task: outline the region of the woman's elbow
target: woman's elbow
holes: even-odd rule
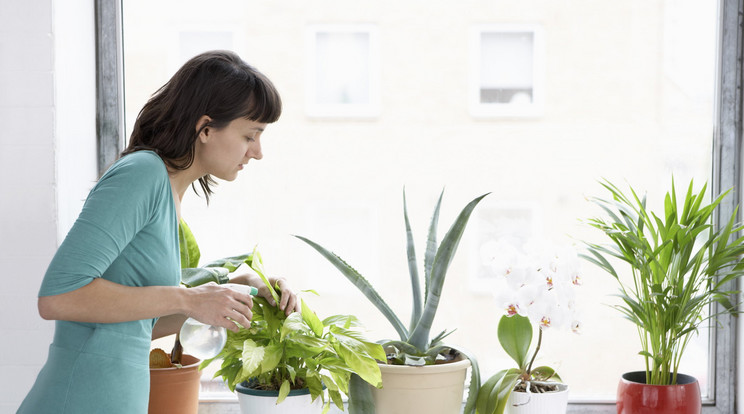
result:
[[[55,320],[59,319],[56,303],[54,296],[42,296],[38,298],[37,305],[39,314],[43,319],[48,320]]]

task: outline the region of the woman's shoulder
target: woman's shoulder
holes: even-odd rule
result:
[[[167,179],[167,169],[163,161],[156,153],[147,150],[143,150],[128,154],[118,159],[104,175],[104,178],[111,175],[126,175],[136,179],[152,178],[159,177]]]

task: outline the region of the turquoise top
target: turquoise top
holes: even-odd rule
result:
[[[100,277],[126,286],[177,286],[180,281],[180,262],[178,232],[178,221],[167,171],[164,163],[154,152],[139,151],[118,159],[91,191],[78,218],[52,260],[42,282],[39,296],[57,295],[77,289]],[[118,323],[83,323],[57,320],[48,359],[18,413],[111,413],[134,414],[147,412],[149,392],[149,355],[152,330],[156,318]]]

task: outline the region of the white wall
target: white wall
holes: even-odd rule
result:
[[[0,413],[14,413],[33,382],[46,357],[53,332],[53,323],[41,320],[36,309],[36,296],[42,276],[57,246],[58,236],[65,233],[95,175],[95,79],[93,2],[89,0],[55,2],[51,0],[0,0],[0,168],[0,174],[4,179],[0,200],[0,266],[4,288],[0,290]]]

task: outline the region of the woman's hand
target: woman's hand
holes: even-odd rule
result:
[[[286,279],[270,277],[268,279],[272,286],[278,286],[280,295],[280,302],[278,305],[279,309],[284,311],[287,316],[296,310],[298,313],[301,309],[300,302]],[[258,296],[265,298],[271,306],[277,306],[269,290],[265,285],[260,277],[253,273],[246,273],[232,277],[230,283],[242,284],[256,287],[258,290]]]
[[[225,286],[211,282],[200,286],[186,289],[189,294],[189,305],[187,315],[203,323],[227,328],[235,332],[239,331],[237,324],[247,328],[251,324],[253,300],[251,296]]]

